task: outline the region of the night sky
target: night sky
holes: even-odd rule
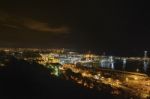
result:
[[[0,2],[0,47],[29,47],[52,48],[63,48],[85,49],[98,50],[96,51],[103,50],[126,51],[133,50],[131,51],[138,50],[150,50],[149,42],[150,44],[150,16],[149,3],[143,0],[139,1],[138,0],[134,1],[130,0],[97,0],[97,2],[93,0],[86,0],[86,2],[82,0],[48,0],[47,1],[41,0],[37,1],[29,0],[11,0],[9,1],[5,0]]]

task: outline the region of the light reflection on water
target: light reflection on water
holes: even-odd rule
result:
[[[135,61],[121,60],[116,60],[111,62],[111,61],[104,59],[106,60],[102,60],[100,63],[100,68],[104,68],[118,70],[127,71],[131,72],[135,72],[144,73],[150,75],[150,62],[145,60],[143,61]]]

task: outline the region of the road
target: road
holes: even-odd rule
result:
[[[150,77],[149,77],[145,74],[138,73],[132,72],[127,72],[114,70],[102,69],[93,70],[88,68],[78,67],[74,65],[69,64],[65,64],[64,66],[63,64],[63,70],[67,70],[68,69],[72,70],[72,72],[81,74],[82,77],[85,77],[92,80],[93,78],[94,80],[92,81],[96,81],[98,83],[102,83],[106,85],[110,85],[111,87],[115,89],[118,88],[126,91],[135,96],[137,96],[141,98],[145,98],[150,97]],[[77,83],[85,85],[84,84],[83,82],[81,78],[79,81],[79,79],[78,78]],[[94,87],[94,83],[93,86],[90,86],[91,88]]]

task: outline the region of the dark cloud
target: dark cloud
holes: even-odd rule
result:
[[[56,27],[55,26],[51,26],[49,23],[40,21],[34,19],[28,18],[18,17],[10,15],[4,12],[0,12],[0,25],[4,26],[9,28],[22,29],[22,28],[34,31],[45,32],[53,33],[57,34],[64,33],[69,33],[70,29],[69,27],[61,25]]]
[[[17,29],[20,27],[14,25],[8,24],[0,24],[6,27]]]
[[[23,27],[24,26],[29,29],[31,29],[37,31],[45,32],[58,33],[68,33],[69,32],[69,28],[64,26],[56,27],[50,27],[48,23],[44,22],[42,22],[30,19],[25,19],[23,23]]]
[[[50,21],[40,20],[38,18],[18,16],[14,14],[5,12],[4,11],[0,11],[0,47],[61,47],[65,46],[66,43],[69,35],[70,35],[70,30],[71,30],[68,26],[61,24],[54,25],[53,22]]]

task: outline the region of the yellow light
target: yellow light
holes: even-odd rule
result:
[[[116,84],[119,85],[119,80],[116,80]]]
[[[100,77],[101,75],[99,72],[98,76]]]
[[[126,82],[130,81],[128,80],[130,79],[126,78]]]
[[[104,80],[104,77],[101,77],[101,80]]]
[[[111,82],[111,78],[108,78],[108,82]]]
[[[148,82],[147,85],[150,86],[150,82]]]
[[[138,76],[137,78],[135,75],[134,80],[138,80]]]
[[[86,73],[82,73],[83,78],[84,77],[87,76]]]

